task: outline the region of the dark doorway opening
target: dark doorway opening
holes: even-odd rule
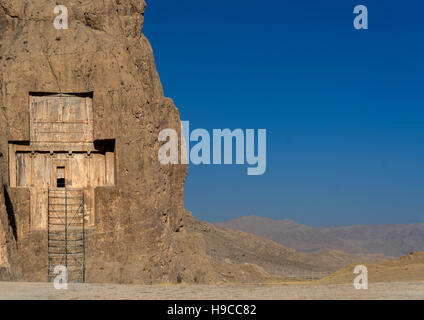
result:
[[[58,178],[57,181],[57,188],[65,188],[66,186],[65,178]]]
[[[64,167],[60,166],[62,167],[57,167],[57,188],[64,188],[66,187],[65,172],[65,167]]]

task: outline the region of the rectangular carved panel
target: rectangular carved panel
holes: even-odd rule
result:
[[[49,96],[30,96],[30,138],[32,144],[43,145],[63,143],[88,143],[93,142],[93,118],[92,99],[88,97],[82,97],[66,95],[53,95]]]

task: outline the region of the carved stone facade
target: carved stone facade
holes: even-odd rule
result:
[[[9,176],[11,188],[25,188],[29,190],[30,200],[30,226],[31,230],[42,229],[47,229],[48,211],[48,192],[50,188],[82,189],[84,194],[84,210],[86,217],[87,226],[94,226],[95,222],[94,208],[96,187],[115,185],[115,167],[114,140],[100,141],[94,141],[93,130],[93,114],[92,95],[52,94],[48,95],[38,94],[30,94],[29,99],[30,129],[30,141],[9,142]]]

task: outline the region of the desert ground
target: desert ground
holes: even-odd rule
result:
[[[368,290],[358,290],[354,288],[353,281],[357,275],[353,275],[354,264],[342,268],[331,274],[320,279],[308,280],[288,280],[262,284],[237,284],[231,283],[207,285],[189,285],[184,282],[178,285],[145,285],[111,284],[80,284],[70,283],[67,290],[55,290],[53,283],[7,282],[0,282],[0,300],[24,300],[28,299],[41,300],[158,300],[289,300],[389,300],[424,300],[424,252],[417,252],[398,259],[377,261],[366,264],[368,271]]]
[[[174,285],[170,286],[120,285],[92,284],[70,284],[68,290],[56,290],[52,283],[30,283],[0,282],[0,299],[5,300],[98,300],[102,299],[109,300],[175,300],[214,300],[218,299],[239,300],[316,300],[320,299],[327,300],[389,300],[393,299],[400,300],[424,300],[424,281],[418,282],[370,283],[368,290],[356,290],[352,284],[335,285],[297,284],[253,285]]]

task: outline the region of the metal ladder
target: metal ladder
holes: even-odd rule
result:
[[[49,188],[48,193],[48,281],[51,282],[59,274],[55,274],[55,268],[58,266],[63,266],[67,268],[68,276],[68,283],[73,282],[85,283],[85,223],[84,200],[84,193],[83,189],[56,188]]]

